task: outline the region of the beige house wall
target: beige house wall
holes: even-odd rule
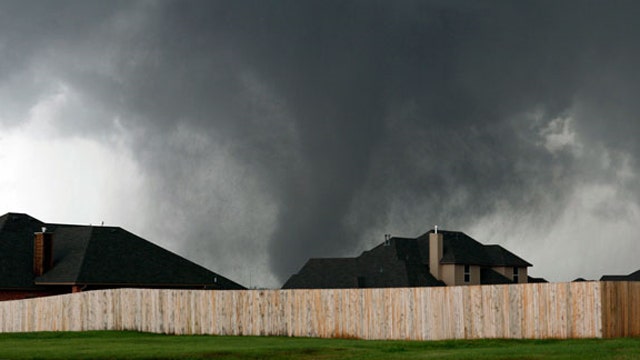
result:
[[[446,285],[451,286],[456,284],[456,265],[454,264],[445,264],[440,266],[441,279]]]
[[[474,285],[478,285],[481,283],[480,278],[480,266],[472,265],[470,267],[470,282],[466,284]],[[464,267],[462,265],[462,271],[464,271]]]
[[[519,279],[518,283],[528,283],[528,268],[526,267],[520,267],[519,270]]]
[[[470,282],[464,282],[464,265],[448,264],[444,264],[440,265],[440,269],[442,276],[442,280],[445,284],[449,286],[460,285],[480,285],[480,267],[476,265],[470,265]]]

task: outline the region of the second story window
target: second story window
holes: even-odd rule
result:
[[[513,267],[513,281],[514,283],[518,283],[519,281],[519,268],[517,267]]]
[[[469,283],[470,281],[470,265],[464,265],[464,281],[465,283]]]

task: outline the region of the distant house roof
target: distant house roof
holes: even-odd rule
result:
[[[600,281],[640,281],[640,270],[639,270],[627,275],[605,275],[601,277]]]
[[[310,259],[297,274],[292,275],[283,286],[284,289],[293,288],[338,288],[444,286],[443,282],[435,278],[429,270],[429,235],[433,230],[415,238],[394,237],[355,258],[340,258]],[[532,265],[498,245],[483,245],[462,232],[438,230],[443,234],[443,255],[440,264],[463,264],[498,267],[502,266],[515,267],[527,267]],[[491,269],[481,269],[481,283],[503,284],[512,283],[512,280]]]
[[[26,214],[9,213],[0,217],[0,288],[36,289],[52,285],[93,285],[97,286],[174,287],[234,289],[242,289],[241,285],[135,235],[119,227],[101,226],[86,226],[44,223]],[[34,233],[40,231],[42,227],[46,227],[47,231],[53,233],[53,267],[37,278],[33,274],[33,241]]]

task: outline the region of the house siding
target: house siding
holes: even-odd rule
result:
[[[442,273],[442,279],[448,286],[461,285],[480,285],[480,267],[476,265],[470,265],[469,269],[470,271],[470,277],[469,282],[464,282],[464,265],[458,264],[444,264],[440,265]]]
[[[519,270],[519,279],[518,283],[527,283],[528,281],[528,268],[524,267],[520,267]]]

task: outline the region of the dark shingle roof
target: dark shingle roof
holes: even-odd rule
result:
[[[390,239],[388,243],[383,243],[368,251],[363,252],[360,256],[356,258],[358,266],[358,276],[364,279],[364,283],[359,287],[404,287],[427,286],[437,286],[444,285],[430,274],[420,254],[418,244],[414,239],[394,237]]]
[[[462,232],[437,230],[443,234],[443,256],[441,262],[443,264],[464,264],[486,266],[507,266],[528,267],[532,265],[499,245],[484,245]],[[434,232],[431,230],[417,239],[423,239],[428,242],[429,234]]]
[[[32,289],[37,288],[33,281],[33,233],[40,230],[45,225],[40,221],[25,214],[15,213],[8,213],[0,217],[0,288],[9,289],[15,288],[24,289]]]
[[[202,287],[228,289],[242,289],[242,286],[228,279],[118,227],[101,227],[58,224],[45,224],[25,214],[8,214],[0,218],[0,288],[15,287],[19,288],[34,287],[34,285],[80,285],[158,287]],[[32,270],[33,248],[33,233],[47,226],[47,231],[53,233],[53,267],[43,275],[34,279]]]
[[[312,258],[303,266],[304,272],[291,276],[282,288],[351,288],[358,287],[357,276],[353,275],[357,273],[356,266],[356,259],[352,258],[324,258],[322,259]]]
[[[39,278],[34,280],[38,283],[57,283],[74,284],[79,282],[82,266],[90,239],[93,227],[87,226],[68,226],[59,225],[47,227],[47,230],[54,233],[53,246],[53,267]]]

